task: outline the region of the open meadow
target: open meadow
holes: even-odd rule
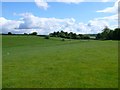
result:
[[[67,40],[63,41],[59,38],[55,38],[45,39],[43,37],[35,36],[18,36],[8,35],[4,36],[3,34],[2,39],[2,47],[3,67],[2,65],[3,72],[2,79],[3,77],[2,86],[4,88],[56,88],[117,88],[118,86],[118,41],[107,40],[103,41],[97,40]]]

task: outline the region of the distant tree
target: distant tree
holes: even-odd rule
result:
[[[10,32],[8,32],[8,35],[12,35],[12,33]]]
[[[24,35],[29,35],[26,33],[24,33]]]
[[[56,32],[56,37],[60,37],[61,35],[59,31]]]
[[[71,32],[67,35],[69,35],[69,39],[73,39],[73,32]]]
[[[101,34],[101,39],[105,40],[108,39],[108,35],[110,31],[110,29],[106,26],[103,30],[103,32]]]
[[[59,35],[61,38],[65,38],[66,36],[64,32],[62,30],[59,34]]]
[[[102,33],[98,33],[96,37],[96,39],[110,40],[120,40],[120,28],[116,28],[113,30],[112,30],[107,27],[104,28]]]
[[[111,31],[109,32],[107,38],[108,40],[112,40],[113,38],[113,30],[109,30]]]
[[[78,35],[80,39],[84,39],[84,35],[82,34],[78,34]]]
[[[81,39],[79,35],[76,35],[76,39]]]
[[[75,33],[72,34],[72,39],[77,39],[77,34]]]
[[[64,37],[62,40],[63,41],[65,41]]]
[[[87,35],[84,35],[84,39],[89,39],[91,38]]]
[[[52,37],[56,37],[56,32],[52,32],[54,33],[50,33],[49,36]]]
[[[101,39],[101,34],[99,32],[96,37],[97,41],[99,39]]]
[[[52,37],[58,37],[70,39],[89,39],[91,38],[87,35],[78,34],[78,36],[76,33],[70,32],[70,33],[62,31],[59,32],[59,31],[55,32],[48,34]]]
[[[47,36],[46,34],[45,39],[49,39],[50,38],[48,34]]]
[[[116,28],[113,32],[113,39],[116,40],[120,40],[120,28]]]
[[[31,35],[37,35],[37,32],[33,32],[31,33],[29,34]]]
[[[68,38],[68,32],[64,32],[65,36],[65,38]]]

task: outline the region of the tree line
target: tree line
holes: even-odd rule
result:
[[[59,31],[51,33],[48,35],[51,37],[57,37],[69,39],[90,39],[89,35],[78,34],[71,32],[70,33],[62,31],[59,32]]]
[[[12,32],[8,32],[7,36],[8,35],[37,35],[37,32],[33,32],[28,34],[29,33],[19,34],[13,34]],[[4,34],[3,33],[3,35],[4,35]],[[5,35],[6,35],[6,34],[5,33]]]
[[[49,39],[51,37],[58,37],[68,39],[91,39],[90,35],[91,36],[94,36],[96,40],[120,40],[120,28],[116,28],[113,30],[109,29],[111,28],[105,27],[102,31],[101,33],[95,34],[78,34],[71,32],[70,33],[62,31],[59,31],[51,33],[48,35],[38,35],[37,32],[33,32],[28,34],[27,33],[21,34],[14,34],[10,32],[7,32],[9,33],[4,35],[35,35],[45,37],[47,39]]]
[[[99,33],[96,35],[96,39],[99,40],[120,40],[120,28],[116,28],[113,30],[109,29],[111,28],[105,27],[102,32],[103,33]]]

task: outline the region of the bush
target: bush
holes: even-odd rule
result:
[[[83,39],[89,39],[91,38],[87,35],[85,35]]]
[[[12,33],[10,32],[8,32],[8,35],[12,35]]]
[[[45,36],[45,39],[49,39],[50,37],[49,36]]]
[[[29,35],[26,33],[24,33],[24,35]]]
[[[29,34],[31,35],[37,35],[37,32],[33,32],[31,33]]]
[[[65,39],[62,39],[62,41],[65,41]]]

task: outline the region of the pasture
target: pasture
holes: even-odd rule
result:
[[[62,41],[58,38],[55,38],[45,39],[41,37],[35,36],[14,36],[10,35],[12,36],[2,36],[2,58],[3,67],[2,65],[3,72],[2,79],[3,79],[2,83],[2,87],[5,88],[58,88],[117,88],[118,86],[118,49],[117,45],[118,43],[119,42],[110,40],[106,41],[92,40],[68,40]]]

